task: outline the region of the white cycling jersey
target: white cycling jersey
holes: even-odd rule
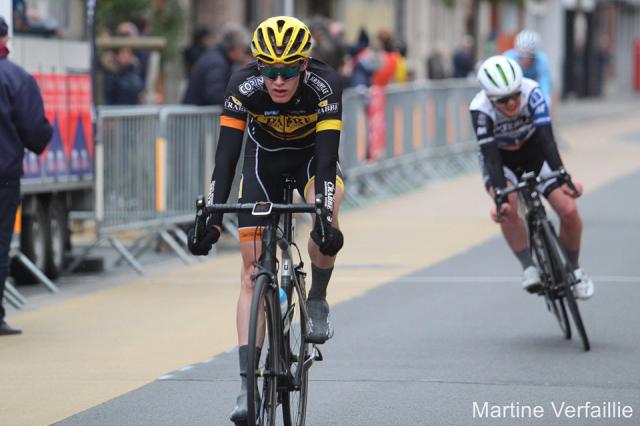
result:
[[[476,95],[471,102],[469,108],[472,114],[473,123],[480,146],[495,140],[499,148],[508,149],[519,145],[533,134],[536,128],[551,123],[548,106],[537,82],[523,77],[521,89],[521,100],[520,113],[512,118],[507,117],[496,108],[483,90]]]

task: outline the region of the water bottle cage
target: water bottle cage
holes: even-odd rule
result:
[[[294,271],[295,273],[303,278],[306,278],[307,274],[303,269],[304,267],[304,263],[301,261],[298,265],[294,266]]]

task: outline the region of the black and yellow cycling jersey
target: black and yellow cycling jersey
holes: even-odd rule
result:
[[[258,142],[261,147],[267,149],[294,148],[303,148],[315,144],[315,133],[324,130],[341,130],[342,122],[341,90],[339,78],[333,69],[319,61],[310,58],[307,70],[302,74],[297,92],[287,104],[278,104],[273,102],[266,89],[263,79],[258,70],[255,62],[246,66],[234,74],[230,80],[225,97],[221,125],[243,129],[247,124],[249,136]]]
[[[297,183],[305,187],[309,182],[313,183],[316,192],[325,195],[325,205],[332,214],[336,185],[343,187],[341,177],[336,179],[342,108],[341,102],[342,92],[340,78],[332,68],[320,61],[309,58],[308,67],[301,73],[297,90],[289,102],[283,104],[274,102],[270,96],[255,61],[249,64],[233,74],[227,86],[221,119],[221,127],[208,203],[221,203],[227,200],[240,151],[245,128],[248,136],[245,151],[245,164],[258,164],[253,171],[243,170],[243,187],[245,193],[257,194],[250,199],[243,198],[242,202],[263,201],[280,201],[273,199],[276,192],[264,185],[275,185],[273,179],[263,178],[265,164],[260,162],[261,158],[280,156],[286,161],[272,161],[267,167],[270,175],[275,176],[282,172],[297,174],[292,168],[313,165],[314,169],[298,175],[307,176],[306,181]],[[221,222],[221,215],[213,219]]]

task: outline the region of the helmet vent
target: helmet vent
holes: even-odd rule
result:
[[[484,69],[484,72],[486,76],[492,83],[493,84],[497,87],[499,87],[497,83],[486,69]]]
[[[270,42],[267,44],[265,40],[265,45],[263,50],[266,52],[270,52],[268,45],[269,44],[270,44],[275,50],[278,46],[276,42],[276,36],[273,30],[274,29],[268,28],[267,31],[267,36]]]
[[[284,37],[283,36],[282,48],[286,48],[290,40],[293,30],[292,28],[288,28],[285,32]]]
[[[296,50],[302,45],[304,37],[304,33],[301,31],[300,30],[297,34],[295,39],[292,45],[292,50]]]
[[[269,52],[268,46],[264,37],[264,35],[262,31],[259,31],[258,33],[258,37],[259,49],[264,52]]]
[[[506,86],[510,85],[509,84],[508,80],[504,71],[501,65],[500,64],[496,64],[496,68],[498,69],[499,73],[502,78],[505,85]]]

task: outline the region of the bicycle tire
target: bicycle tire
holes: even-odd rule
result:
[[[582,342],[583,350],[590,351],[590,344],[574,293],[573,292],[574,279],[572,269],[568,262],[566,254],[550,222],[544,222],[543,229],[552,249],[551,251],[558,279],[564,283],[564,297],[566,301],[574,323]]]
[[[274,316],[279,311],[274,305],[274,293],[268,277],[262,275],[257,278],[252,301],[249,328],[248,347],[247,398],[248,405],[247,414],[247,425],[256,425],[271,426],[276,424],[277,398],[277,364],[279,356],[275,333],[277,323]],[[266,336],[267,347],[263,346],[261,359],[256,360],[259,333],[266,324]],[[260,320],[260,311],[264,311],[264,326]]]
[[[307,319],[302,306],[306,301],[304,278],[299,275],[297,284],[292,285],[289,311],[286,316],[289,327],[284,340],[286,346],[285,351],[288,355],[287,368],[290,375],[291,385],[289,389],[281,391],[282,412],[285,426],[301,426],[305,425],[308,390],[308,368],[305,364],[311,355],[311,344],[305,341],[307,325]]]
[[[547,246],[545,238],[542,238],[537,231],[532,231],[530,241],[530,247],[542,280],[543,282],[543,293],[548,308],[556,318],[561,331],[566,339],[571,339],[571,326],[569,322],[567,311],[564,302],[564,287],[559,292],[558,289],[563,284],[557,282],[550,259],[549,252],[549,247]]]

